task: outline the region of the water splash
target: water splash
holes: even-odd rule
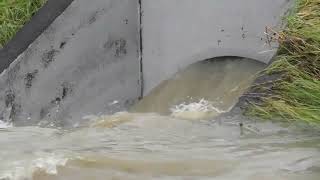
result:
[[[3,121],[0,120],[0,129],[6,129],[12,127],[13,127],[12,123]]]
[[[159,86],[154,89],[138,103],[132,107],[131,112],[154,113],[158,113],[162,115],[170,115],[190,119],[194,119],[199,118],[216,116],[224,112],[229,110],[238,102],[238,98],[244,93],[254,80],[254,75],[258,72],[263,69],[264,65],[253,60],[242,58],[226,58],[222,59],[214,59],[200,62],[193,64],[177,73],[170,79],[163,81]]]
[[[180,104],[170,108],[171,114],[174,117],[186,119],[206,119],[217,115],[226,112],[218,108],[213,106],[213,103],[207,100],[203,99],[202,99],[198,101],[200,102],[184,103]]]
[[[220,179],[255,180],[268,179],[295,180],[299,179],[312,180],[319,179],[320,175],[320,134],[307,131],[301,131],[288,125],[276,124],[269,122],[254,122],[238,116],[232,117],[221,116],[221,121],[201,121],[213,117],[230,109],[251,82],[252,74],[260,69],[260,65],[246,60],[237,61],[229,59],[225,61],[205,62],[196,65],[179,74],[171,80],[166,81],[142,101],[136,111],[130,112],[121,112],[109,115],[96,114],[83,116],[86,124],[74,124],[74,128],[68,129],[61,129],[57,127],[43,128],[35,126],[27,127],[13,127],[10,123],[10,107],[2,116],[0,127],[11,129],[0,130],[0,180],[57,180],[66,179],[70,180],[138,179],[176,180],[183,179]],[[117,106],[119,101],[110,101],[110,106]],[[244,122],[243,131],[239,126],[239,121]],[[191,121],[198,118],[200,121]]]
[[[33,177],[40,173],[44,173],[50,175],[56,175],[58,172],[57,167],[60,166],[65,166],[68,160],[68,159],[58,155],[54,154],[50,154],[44,155],[43,153],[42,157],[34,158],[36,159],[32,160],[17,161],[11,164],[16,167],[11,169],[13,170],[3,173],[0,177],[0,179],[9,180],[20,180],[33,179]]]
[[[48,174],[57,174],[57,166],[65,166],[67,162],[68,159],[60,156],[54,155],[51,156],[39,158],[33,161],[33,165],[34,169],[38,169],[43,170]]]

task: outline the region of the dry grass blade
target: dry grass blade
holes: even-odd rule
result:
[[[320,125],[320,0],[298,0],[295,11],[288,17],[288,27],[281,32],[277,32],[270,27],[266,27],[266,34],[270,40],[279,42],[280,48],[276,60],[260,75],[265,76],[273,74],[279,74],[279,79],[272,83],[271,87],[265,88],[262,84],[254,86],[253,89],[258,93],[263,93],[268,92],[267,96],[260,97],[259,103],[252,101],[246,113],[250,115],[266,119],[275,119],[289,121],[304,121],[313,125]]]

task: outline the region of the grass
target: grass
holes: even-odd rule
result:
[[[47,0],[0,0],[0,48],[4,46],[16,33],[26,22],[30,20],[30,19],[46,1]]]
[[[262,76],[268,76],[274,74],[278,74],[279,78],[270,85],[260,84],[254,85],[253,91],[260,93],[259,101],[253,101],[245,113],[248,115],[258,117],[265,119],[272,119],[290,121],[303,121],[313,125],[320,125],[320,0],[297,0],[295,9],[287,19],[287,27],[280,32],[275,32],[271,30],[271,38],[278,41],[280,46],[276,59],[266,70],[261,73]]]

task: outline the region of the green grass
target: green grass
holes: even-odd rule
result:
[[[255,85],[252,89],[262,95],[259,102],[252,102],[247,110],[246,114],[252,116],[259,117],[265,119],[272,119],[290,121],[304,121],[313,125],[320,125],[320,0],[297,0],[295,10],[288,18],[287,28],[280,32],[272,32],[273,39],[275,39],[279,42],[280,46],[276,60],[260,75],[267,76],[273,74],[279,74],[279,78],[267,87],[262,84]]]
[[[26,22],[30,20],[30,19],[46,1],[47,0],[0,0],[0,48],[4,46],[16,33]]]

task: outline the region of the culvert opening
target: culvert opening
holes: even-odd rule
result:
[[[256,74],[264,68],[265,64],[252,59],[237,57],[218,57],[197,62],[191,65],[177,73],[171,78],[161,83],[139,102],[131,108],[131,112],[150,113],[158,113],[164,115],[172,115],[180,118],[193,119],[202,119],[211,118],[225,112],[229,111],[237,102],[239,97],[244,93],[254,80]]]

